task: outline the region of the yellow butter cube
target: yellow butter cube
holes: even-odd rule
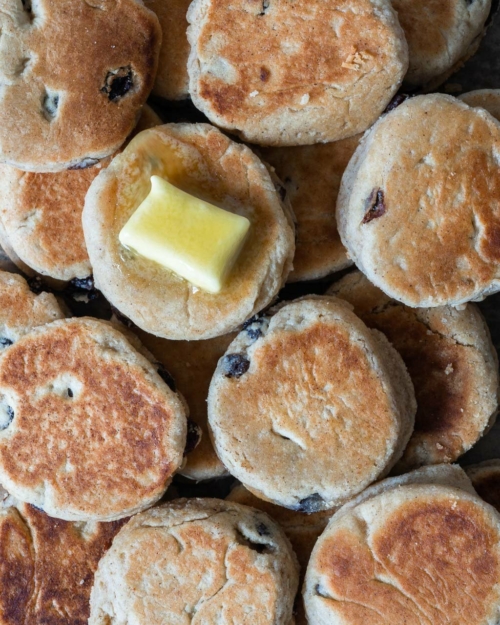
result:
[[[241,250],[250,226],[249,219],[224,210],[183,191],[158,176],[152,176],[150,193],[132,215],[119,234],[120,242],[145,257],[162,265],[200,288],[213,293],[220,292],[225,279]]]

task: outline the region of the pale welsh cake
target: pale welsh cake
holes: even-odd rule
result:
[[[494,507],[500,513],[500,459],[490,459],[475,465],[466,466],[465,470],[479,496]]]
[[[152,94],[168,100],[184,100],[189,97],[189,78],[187,68],[190,49],[186,32],[188,24],[186,15],[190,4],[190,0],[144,0],[144,4],[157,15],[162,29],[163,35],[159,58],[158,67]]]
[[[108,521],[120,519],[150,507],[165,493],[174,473],[180,468],[186,443],[187,413],[184,402],[162,379],[153,364],[143,356],[109,323],[88,318],[74,318],[54,322],[34,329],[8,348],[0,361],[0,483],[18,500],[35,505],[51,516],[71,521]]]
[[[31,291],[26,281],[22,276],[0,270],[0,353],[37,327],[50,323],[56,320],[63,319],[65,315],[54,295],[43,291],[37,295]]]
[[[84,234],[97,286],[113,306],[143,330],[160,337],[175,340],[197,340],[213,338],[234,331],[257,312],[272,303],[290,273],[295,249],[292,215],[288,202],[280,197],[277,177],[245,146],[232,141],[215,128],[207,124],[168,124],[139,133],[113,162],[95,178],[87,194],[83,216]],[[221,208],[248,218],[251,225],[242,249],[222,289],[216,294],[197,287],[162,265],[135,253],[121,244],[119,238],[120,231],[151,190],[151,175],[158,175],[189,194],[196,194]]]
[[[274,314],[257,319],[240,332],[219,362],[210,387],[208,402],[209,427],[217,454],[232,475],[238,478],[246,488],[259,497],[288,508],[308,513],[335,507],[349,499],[388,472],[401,456],[413,429],[416,406],[413,388],[402,359],[381,333],[369,329],[350,309],[349,305],[337,298],[310,296],[282,305]]]
[[[484,109],[472,108],[455,98],[441,94],[412,97],[380,118],[365,135],[344,173],[337,203],[337,220],[340,236],[351,258],[370,281],[391,297],[411,307],[457,306],[467,302],[481,300],[500,289],[500,178],[498,174],[498,154],[500,150],[500,123]]]
[[[459,96],[459,99],[472,107],[480,107],[485,109],[495,118],[500,121],[500,89],[481,89],[465,93]]]
[[[202,434],[200,443],[192,452],[187,455],[186,464],[178,471],[183,476],[196,481],[212,479],[227,475],[227,471],[215,452],[208,431],[207,402],[209,386],[218,362],[235,336],[234,333],[211,339],[199,341],[173,341],[156,337],[139,330],[135,330],[141,341],[152,353],[158,362],[162,364],[173,377],[176,386],[188,404],[190,417],[201,429]]]
[[[239,504],[213,499],[181,499],[137,515],[128,522],[117,535],[111,548],[99,563],[92,592],[89,625],[120,625],[129,622],[139,625],[186,623],[229,625],[287,625],[291,622],[293,603],[298,584],[298,566],[289,542],[280,527],[264,513]]]

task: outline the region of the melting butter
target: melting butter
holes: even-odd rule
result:
[[[251,224],[248,219],[215,206],[183,191],[159,176],[151,176],[151,192],[131,216],[120,232],[119,239],[122,244],[143,256],[162,265],[202,289],[215,294],[220,291],[242,248]]]

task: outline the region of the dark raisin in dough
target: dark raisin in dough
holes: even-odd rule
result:
[[[248,371],[250,365],[250,361],[246,357],[241,354],[227,354],[223,359],[222,364],[225,376],[229,378],[233,377],[238,378]]]

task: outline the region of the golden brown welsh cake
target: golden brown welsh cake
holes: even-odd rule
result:
[[[97,286],[114,306],[143,330],[161,337],[177,340],[209,339],[233,331],[251,316],[271,303],[289,274],[295,247],[293,225],[289,205],[282,201],[277,190],[279,181],[246,146],[233,142],[212,126],[205,124],[169,124],[139,133],[131,142],[93,182],[87,194],[83,216],[84,232]],[[162,266],[128,250],[119,242],[118,233],[150,191],[152,174],[163,177],[187,193],[200,196],[228,211],[245,216],[250,220],[250,229],[242,250],[221,291],[214,294],[198,288]]]
[[[108,323],[88,318],[61,320],[38,328],[11,346],[0,360],[0,419],[0,481],[11,494],[21,501],[36,505],[52,516],[66,520],[116,520],[149,507],[164,494],[173,475],[181,465],[186,441],[186,413],[183,401],[163,381],[152,364],[134,349],[121,333]]]
[[[110,156],[89,168],[51,173],[35,173],[25,172],[7,165],[0,165],[0,218],[1,222],[0,239],[21,270],[34,272],[63,281],[88,277],[92,272],[85,243],[81,218],[86,194],[92,181],[112,160]],[[161,120],[147,104],[142,110],[140,120],[133,133],[160,124]]]
[[[451,96],[435,94],[409,99],[380,119],[365,135],[344,173],[337,203],[337,219],[340,236],[355,264],[377,286],[390,296],[412,307],[456,306],[472,300],[481,300],[500,289],[500,178],[498,174],[500,147],[500,123],[483,109],[470,107]]]
[[[360,136],[355,136],[344,140],[322,145],[262,149],[261,153],[264,160],[274,167],[286,190],[296,218],[296,250],[294,258],[294,267],[288,279],[289,282],[318,279],[345,268],[352,264],[341,241],[337,229],[335,214],[336,201],[342,175],[360,140]]]
[[[142,342],[173,376],[176,385],[188,404],[190,418],[201,428],[202,436],[200,443],[187,457],[186,464],[180,469],[179,474],[194,480],[203,480],[215,478],[227,474],[226,469],[218,458],[211,442],[208,431],[207,412],[207,401],[209,385],[218,361],[236,335],[231,334],[202,341],[171,341],[153,336],[138,330],[138,335]]]
[[[106,523],[73,523],[52,518],[31,505],[16,503],[17,504],[0,510],[0,583],[2,590],[0,594],[0,622],[5,625],[86,625],[90,611],[89,600],[95,571],[99,561],[111,544],[113,538],[125,521]]]
[[[188,67],[191,96],[195,104],[212,122],[229,131],[236,131],[244,140],[261,145],[306,145],[339,140],[363,131],[371,125],[383,111],[400,85],[408,67],[407,44],[396,15],[388,0],[312,0],[304,4],[286,0],[195,0],[188,10],[188,37],[191,47]]]
[[[485,23],[490,12],[491,0],[421,0],[417,2],[410,0],[392,0],[392,4],[397,13],[409,47],[409,68],[404,80],[408,85],[420,87],[429,83],[431,87],[441,84],[455,70],[476,51],[485,29]]]
[[[479,464],[465,467],[465,469],[475,489],[482,499],[493,506],[500,513],[500,460],[496,459],[490,459]]]
[[[219,363],[210,387],[208,403],[209,426],[217,454],[229,471],[257,496],[283,506],[303,512],[312,512],[335,507],[352,497],[389,471],[400,457],[412,431],[416,406],[411,382],[401,358],[381,333],[367,328],[341,299],[325,297],[308,297],[284,305],[270,318],[261,318],[246,327],[231,344]]]
[[[242,505],[213,499],[182,499],[147,511],[131,519],[117,535],[111,548],[99,564],[91,597],[91,611],[89,625],[118,625],[129,622],[139,625],[153,625],[183,623],[210,625],[290,625],[293,603],[298,584],[298,568],[295,556],[288,541],[279,526],[264,513]]]
[[[327,293],[343,298],[354,306],[354,311],[368,326],[384,333],[403,358],[413,382],[417,403],[417,411],[414,432],[396,469],[402,471],[423,465],[454,461],[474,444],[490,428],[497,413],[499,384],[497,356],[486,324],[478,308],[470,303],[460,310],[452,307],[424,308],[410,308],[392,299],[370,283],[361,272],[353,272],[332,285]]]
[[[412,484],[411,474],[381,483],[378,492],[373,491],[337,512],[316,544],[309,563],[304,588],[304,598],[309,622],[319,625],[359,625],[367,623],[381,625],[449,625],[494,625],[500,617],[500,517],[495,510],[470,491],[470,486],[457,484],[447,485],[442,475],[437,482],[422,477]]]
[[[137,0],[40,0],[22,3],[17,0],[2,0],[0,4],[0,28],[4,43],[0,49],[0,161],[28,171],[58,171],[71,167],[85,167],[113,153],[124,141],[134,127],[141,107],[145,102],[153,85],[161,40],[161,30],[156,16]]]
[[[186,32],[188,25],[186,16],[191,0],[144,0],[145,5],[157,14],[163,33],[162,46],[161,46],[157,73],[152,94],[170,100],[182,100],[189,97],[189,79],[187,67],[190,48],[187,38]]]
[[[500,89],[482,89],[466,93],[459,96],[459,99],[472,107],[480,107],[485,109],[498,120],[500,121]]]

